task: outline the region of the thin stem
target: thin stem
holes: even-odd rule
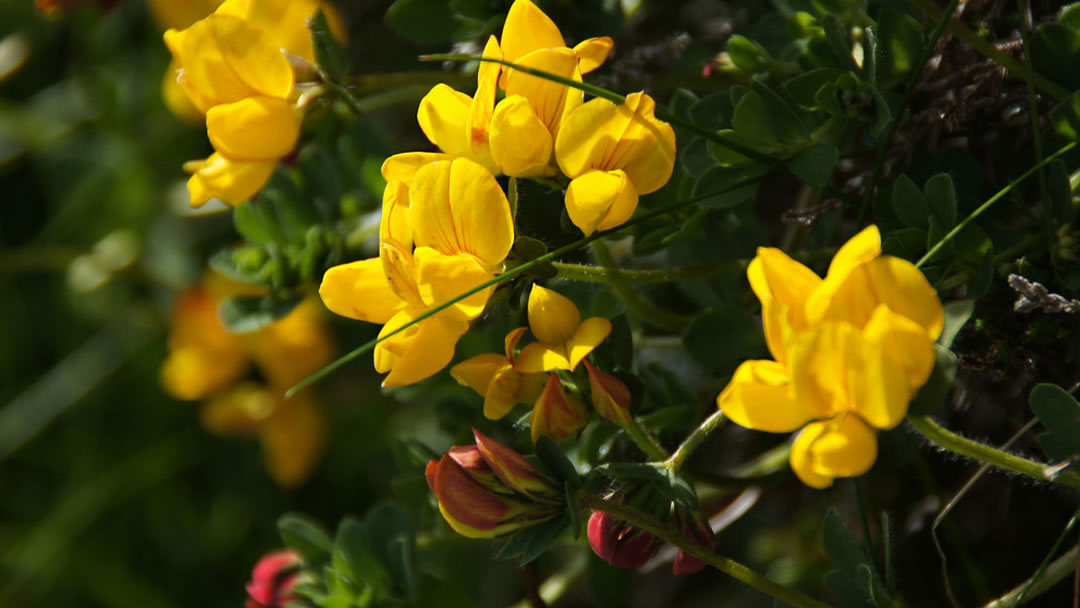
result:
[[[1074,571],[1076,558],[1080,555],[1079,547],[1074,547],[1050,564],[1039,576],[1035,576],[1014,588],[1004,595],[985,604],[982,608],[1012,608],[1020,595],[1030,586],[1029,595],[1025,598],[1029,601],[1048,590]]]
[[[1056,99],[1062,99],[1071,95],[1068,90],[1036,72],[1032,71],[1009,55],[997,49],[992,43],[980,38],[978,34],[967,27],[961,22],[950,19],[948,23],[948,29],[953,35],[962,40],[977,52],[994,61],[1016,77],[1030,79],[1037,87]],[[943,12],[930,0],[912,0],[913,4],[931,19],[936,20],[941,18]]]
[[[627,306],[639,315],[643,321],[650,323],[658,327],[674,331],[682,331],[689,323],[689,319],[667,311],[659,307],[640,296],[629,284],[622,280],[622,271],[618,268],[614,259],[606,244],[602,241],[592,241],[591,247],[597,260],[607,271],[611,279],[610,285]]]
[[[829,608],[829,605],[773,581],[734,560],[719,555],[695,540],[688,538],[665,524],[626,505],[586,494],[581,496],[583,508],[606,512],[638,528],[649,532],[730,576],[778,600],[796,608]]]
[[[748,264],[748,260],[734,260],[730,262],[679,268],[645,269],[619,269],[615,271],[599,266],[557,262],[553,263],[560,278],[590,283],[611,284],[616,274],[626,283],[640,285],[669,283],[675,281],[714,277],[744,272]]]
[[[906,108],[910,107],[918,81],[932,56],[935,48],[946,27],[951,20],[951,16],[956,8],[959,0],[950,1],[934,29],[927,44],[924,48],[916,69],[912,70],[905,88],[905,96],[900,108]],[[890,123],[884,139],[882,145],[878,148],[870,184],[860,206],[857,225],[861,226],[865,213],[874,197],[878,184],[883,173],[885,161],[893,139],[902,121],[903,116],[898,116]]]
[[[718,410],[707,418],[688,436],[665,463],[666,467],[674,473],[678,473],[689,457],[710,434],[722,425],[726,418],[722,410]]]
[[[343,84],[355,91],[366,91],[388,89],[415,85],[431,86],[442,83],[458,88],[464,88],[472,85],[475,81],[474,75],[457,72],[435,71],[419,71],[415,72],[397,72],[351,76],[345,77]]]
[[[1073,149],[1080,142],[1074,141],[1067,144],[1026,171],[1007,185],[961,221],[940,240],[916,263],[916,267],[921,267],[927,262],[968,225],[993,205],[1021,183],[1058,157]]]
[[[1080,489],[1080,475],[1063,469],[1061,465],[1047,465],[1005,452],[959,435],[945,428],[928,416],[908,416],[907,421],[915,430],[934,443],[957,454],[1007,470],[1022,474],[1037,479]]]
[[[1073,514],[1065,528],[1028,582],[1014,602],[1013,606],[1019,605],[1027,594],[1036,581],[1046,569],[1053,556],[1058,550],[1065,539],[1071,532],[1080,518],[1080,509]]]
[[[631,417],[630,424],[624,427],[627,433],[649,458],[654,461],[665,461],[668,457],[667,451],[661,446],[656,438],[644,428],[636,418]]]

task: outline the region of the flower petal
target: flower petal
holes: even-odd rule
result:
[[[490,148],[493,161],[504,174],[514,177],[536,177],[552,174],[551,159],[553,144],[553,138],[544,123],[539,119],[530,103],[524,97],[516,95],[507,97],[496,105],[491,121],[489,134]]]
[[[527,99],[539,119],[553,135],[557,134],[564,115],[570,109],[581,103],[582,93],[577,89],[571,89],[562,84],[517,70],[509,69],[505,87],[507,97],[519,95]],[[536,69],[569,79],[580,80],[577,58],[569,48],[544,48],[533,51],[515,61],[519,65]]]
[[[530,421],[531,438],[534,444],[543,436],[549,436],[557,442],[571,437],[584,426],[587,415],[583,404],[577,396],[566,394],[562,387],[561,381],[556,374],[550,374],[542,393],[535,403]]]
[[[417,171],[422,167],[432,162],[439,161],[448,161],[454,159],[451,155],[442,153],[420,152],[411,152],[392,155],[385,160],[381,168],[381,174],[387,182],[398,181],[411,185]]]
[[[861,376],[849,370],[849,377],[855,409],[870,425],[882,429],[890,429],[900,423],[906,415],[910,401],[929,377],[935,362],[935,354],[933,344],[922,326],[882,305],[877,309],[864,330],[865,346],[864,352],[858,354]]]
[[[410,249],[412,245],[412,230],[409,215],[410,210],[409,187],[407,183],[397,180],[387,181],[383,196],[379,237],[381,243],[392,240],[404,249]]]
[[[632,216],[638,204],[638,193],[624,172],[620,170],[610,171],[591,170],[573,179],[566,190],[565,203],[568,214],[572,222],[587,236],[598,230],[606,230],[623,224]]]
[[[427,306],[432,307],[445,303],[492,279],[495,275],[478,264],[474,257],[466,254],[454,255],[445,255],[430,247],[419,247],[414,251],[417,273],[417,286],[421,299]],[[454,311],[465,321],[471,320],[481,315],[495,286],[490,286],[453,304],[446,312]]]
[[[321,460],[326,445],[326,423],[322,412],[306,393],[302,392],[288,400],[278,397],[278,404],[270,417],[260,428],[259,438],[263,448],[265,465],[272,478],[280,487],[291,488],[296,487],[308,480]]]
[[[444,83],[436,84],[424,97],[419,104],[417,119],[421,128],[430,141],[448,154],[455,156],[468,156],[472,153],[467,126],[473,103],[473,98],[452,88]]]
[[[630,411],[631,403],[631,395],[628,387],[617,377],[597,369],[586,358],[584,361],[589,379],[590,393],[593,406],[599,415],[621,426],[625,427],[632,423]]]
[[[472,101],[466,127],[473,157],[490,155],[489,143],[490,135],[489,131],[493,112],[496,102],[497,84],[502,67],[500,63],[490,62],[481,62],[478,68],[477,79],[477,89]],[[482,54],[482,58],[502,59],[502,53],[497,38],[493,35],[488,38]]]
[[[530,328],[535,338],[548,345],[563,345],[573,337],[581,321],[580,313],[576,305],[569,299],[555,291],[545,288],[538,284],[534,284],[531,289],[527,307]]]
[[[794,340],[790,349],[788,366],[790,371],[795,398],[817,418],[829,417],[854,407],[852,390],[857,384],[866,381],[867,377],[861,357],[868,355],[867,346],[859,329],[848,323],[836,322],[827,322],[800,333]]]
[[[768,432],[788,432],[796,430],[815,417],[816,412],[810,410],[802,403],[795,399],[788,370],[782,365],[773,361],[758,360],[743,362],[736,370],[728,385],[717,398],[717,405],[729,419],[743,427]]]
[[[548,478],[519,453],[493,440],[474,428],[473,433],[477,448],[490,467],[506,485],[522,495],[549,499],[559,497],[561,493]]]
[[[335,266],[327,270],[320,285],[319,294],[325,306],[336,314],[372,323],[387,323],[395,313],[405,306],[405,302],[393,291],[385,275],[379,257]]]
[[[527,524],[513,522],[514,518],[524,513],[523,506],[510,497],[494,495],[472,477],[447,454],[435,466],[434,479],[434,493],[439,503],[440,511],[450,526],[461,535],[471,538],[490,538],[513,530]]]
[[[936,292],[919,269],[906,260],[891,256],[882,256],[867,264],[865,268],[874,291],[877,295],[880,302],[893,311],[913,321],[923,327],[931,340],[937,340],[943,329],[944,313],[942,304]]]
[[[503,53],[505,60],[516,63],[521,57],[535,50],[552,47],[565,47],[565,42],[558,28],[553,21],[529,0],[515,0],[508,12],[501,35]]]
[[[589,38],[576,45],[573,49],[574,53],[579,59],[579,69],[582,74],[586,74],[600,67],[606,60],[615,43],[609,36]]]
[[[830,486],[834,477],[854,477],[863,474],[871,468],[877,456],[877,442],[875,433],[857,415],[843,415],[833,420],[809,424],[796,438],[792,446],[790,460],[793,471],[806,484],[819,489]]]
[[[492,353],[488,353],[475,356],[453,366],[449,372],[452,378],[462,385],[469,387],[480,395],[485,394],[496,371],[500,368],[508,364],[506,358],[500,355]]]
[[[285,100],[269,97],[250,97],[236,102],[214,106],[207,111],[206,118],[207,133],[212,144],[218,152],[234,160],[275,160],[289,154],[295,146],[300,134],[300,124],[293,106]]]
[[[533,374],[557,370],[570,370],[570,361],[564,345],[552,346],[539,342],[535,342],[525,346],[520,352],[514,363],[514,368],[521,373]]]
[[[191,207],[198,207],[213,198],[217,198],[231,205],[238,205],[254,196],[267,182],[277,166],[277,159],[262,161],[235,161],[215,153],[204,160],[186,162],[183,167],[186,172],[192,173],[187,184]]]
[[[413,384],[429,377],[444,368],[452,359],[457,342],[468,329],[468,323],[441,314],[430,317],[391,337],[380,345],[395,356],[390,362],[389,373],[382,383],[383,388]],[[379,334],[380,339],[410,322],[426,310],[418,307],[412,307],[400,312],[388,321]]]
[[[612,325],[608,319],[600,317],[592,317],[581,323],[565,345],[568,356],[571,371],[611,333]]]

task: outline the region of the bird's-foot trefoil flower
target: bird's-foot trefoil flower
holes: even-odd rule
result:
[[[327,308],[344,316],[384,325],[380,338],[404,326],[412,325],[377,345],[374,354],[376,371],[388,374],[382,386],[389,387],[415,383],[436,373],[451,361],[457,340],[467,331],[470,322],[482,313],[494,288],[486,288],[417,323],[413,323],[420,315],[494,278],[512,247],[515,232],[507,198],[490,172],[468,158],[430,162],[417,168],[410,182],[390,180],[384,193],[383,219],[380,225],[380,257],[336,266],[326,271],[319,292]]]
[[[569,217],[586,235],[616,227],[629,220],[637,207],[639,196],[653,192],[665,185],[673,172],[676,150],[675,133],[669,124],[655,118],[655,101],[644,92],[630,94],[620,106],[605,99],[594,99],[573,110],[564,121],[555,144],[555,153],[560,169],[572,180],[566,191],[565,202]]]
[[[921,272],[911,263],[896,257],[881,255],[880,233],[873,225],[852,238],[837,252],[824,279],[776,249],[761,248],[747,270],[750,285],[761,302],[765,337],[774,360],[747,361],[740,365],[716,402],[728,417],[744,427],[771,432],[790,432],[803,428],[792,444],[791,467],[805,484],[818,488],[828,487],[835,477],[859,476],[872,466],[877,452],[876,429],[890,430],[904,418],[910,401],[929,377],[935,358],[933,343],[942,331],[944,314],[941,302]]]
[[[487,353],[475,356],[454,366],[450,371],[451,376],[460,384],[470,387],[484,398],[483,413],[488,419],[497,420],[505,416],[518,403],[533,403],[540,395],[546,382],[545,373],[523,374],[514,369],[517,344],[528,328],[520,327],[508,333],[504,341],[505,355]]]
[[[593,317],[582,321],[579,309],[571,300],[554,291],[533,284],[528,301],[528,315],[530,331],[538,341],[527,345],[522,349],[514,365],[520,373],[536,373],[558,370],[573,371],[581,361],[610,334],[612,326],[610,321],[601,317]]]
[[[505,534],[550,520],[565,510],[561,489],[520,454],[474,430],[475,445],[453,447],[437,461],[429,461],[425,472],[428,483],[438,501],[439,509],[447,523],[458,533],[471,538],[489,538]]]

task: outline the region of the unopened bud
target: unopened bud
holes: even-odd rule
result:
[[[613,375],[609,374],[598,369],[586,359],[584,363],[588,374],[592,404],[599,415],[623,427],[630,425],[632,421],[630,413],[631,399],[631,394],[626,384]]]
[[[659,549],[661,542],[652,534],[634,527],[603,511],[594,511],[589,518],[587,533],[590,545],[596,555],[611,565],[620,568],[633,569],[644,565]]]
[[[294,550],[283,550],[266,555],[259,560],[253,570],[252,579],[245,588],[248,594],[247,608],[281,608],[295,599],[293,591],[299,576],[302,559]]]

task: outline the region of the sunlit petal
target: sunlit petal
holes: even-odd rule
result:
[[[286,101],[270,97],[251,97],[236,102],[214,106],[207,111],[206,118],[207,133],[212,144],[218,152],[234,160],[257,160],[276,159],[288,155],[296,145],[300,131],[300,122],[292,105]]]
[[[788,370],[782,365],[773,361],[759,360],[743,362],[736,370],[730,382],[717,398],[717,406],[735,423],[750,429],[772,432],[788,432],[796,430],[814,417],[816,413],[795,399]]]
[[[587,237],[597,230],[606,230],[620,225],[629,219],[637,208],[638,200],[638,192],[622,170],[610,171],[592,170],[573,179],[568,186],[565,197],[566,209],[571,220]]]
[[[382,265],[378,257],[335,266],[327,270],[320,285],[319,294],[325,306],[336,314],[372,323],[385,323],[406,304],[392,289],[383,271]]]
[[[528,315],[530,328],[534,336],[543,343],[550,345],[562,345],[571,339],[577,330],[581,320],[578,308],[571,300],[553,290],[534,284],[531,289],[528,304]]]
[[[553,146],[553,138],[544,123],[539,119],[530,103],[523,97],[515,95],[507,97],[498,103],[491,120],[490,129],[490,150],[494,162],[504,174],[515,177],[535,177],[552,173],[551,162]]]

